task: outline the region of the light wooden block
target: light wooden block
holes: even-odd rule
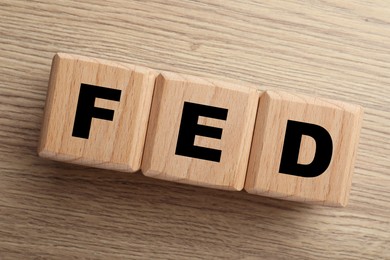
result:
[[[246,181],[245,190],[250,193],[291,200],[308,202],[336,206],[345,206],[348,200],[351,181],[361,125],[362,115],[361,107],[341,102],[279,92],[267,91],[260,99]],[[311,127],[303,126],[300,122],[311,124]],[[298,150],[290,149],[293,147],[300,149]],[[288,125],[288,134],[285,133]]]
[[[136,171],[140,169],[155,79],[157,74],[153,71],[142,67],[95,59],[75,55],[63,54],[57,54],[53,59],[52,68],[46,103],[40,143],[38,150],[40,156],[60,161],[128,172]]]
[[[183,183],[228,190],[241,190],[244,184],[257,108],[260,92],[254,89],[221,82],[209,81],[193,77],[174,74],[166,72],[162,74],[157,78],[142,166],[142,171],[146,176]]]

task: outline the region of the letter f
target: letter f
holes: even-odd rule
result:
[[[75,118],[73,129],[72,136],[87,139],[89,138],[89,135],[91,126],[92,118],[97,118],[99,119],[113,121],[114,111],[112,110],[96,107],[94,106],[96,97],[98,98],[116,101],[120,101],[121,90],[114,89],[108,88],[85,84],[81,83],[79,96]]]

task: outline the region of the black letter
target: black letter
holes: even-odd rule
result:
[[[332,140],[330,134],[322,127],[318,125],[294,121],[288,120],[286,131],[279,172],[281,173],[303,177],[316,177],[322,174],[328,167],[331,161],[333,146]],[[298,164],[298,159],[302,135],[312,136],[316,143],[316,150],[314,158],[311,163],[306,165]]]
[[[94,107],[95,99],[99,98],[116,101],[120,101],[121,90],[114,89],[108,88],[85,84],[81,84],[79,96],[73,129],[72,136],[81,138],[88,139],[92,120],[92,118],[97,118],[112,121],[114,115],[114,111],[112,110],[102,108]]]
[[[198,124],[198,117],[201,116],[213,118],[222,120],[226,120],[228,112],[227,109],[186,102],[184,102],[183,110],[179,132],[176,150],[175,154],[190,157],[212,161],[219,162],[221,155],[221,150],[207,148],[194,145],[195,137],[196,135],[208,137],[217,139],[221,139],[222,133],[222,129]]]

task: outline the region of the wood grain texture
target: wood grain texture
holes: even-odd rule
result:
[[[334,100],[317,98],[278,91],[267,91],[261,96],[258,110],[248,170],[244,189],[250,193],[291,200],[334,206],[346,206],[348,201],[361,126],[363,111],[360,106]],[[292,129],[287,126],[293,123],[299,123],[312,124],[316,127],[321,127],[329,136],[330,141],[324,144],[331,144],[329,160],[316,176],[302,178],[302,169],[313,163],[315,164],[314,169],[320,167],[316,161],[316,156],[326,161],[326,154],[315,154],[326,150],[322,141],[326,140],[326,136],[316,135],[316,141],[309,137],[300,139],[299,153],[297,157],[298,161],[293,159],[293,163],[304,164],[303,168],[286,167],[288,172],[282,168],[282,162],[289,158],[294,158],[293,152],[285,147],[289,136],[286,132],[296,132],[296,128]],[[305,129],[305,135],[308,131],[306,127],[298,126],[298,134],[300,129]],[[316,131],[310,130],[311,135]],[[282,156],[285,150],[289,151]]]
[[[257,1],[169,0],[138,1],[111,0],[107,1],[1,0],[0,8],[0,259],[126,259],[130,258],[179,259],[389,259],[390,147],[390,2],[377,0],[325,1]],[[337,209],[270,199],[241,192],[230,192],[171,183],[134,174],[126,174],[64,164],[38,158],[36,154],[52,57],[57,51],[102,58],[164,70],[230,81],[239,81],[260,86],[264,90],[281,90],[340,100],[361,105],[366,109],[348,208]]]
[[[258,104],[261,91],[257,89],[180,74],[163,72],[157,78],[154,93],[142,163],[142,171],[144,175],[155,178],[213,188],[237,191],[241,191],[244,187]],[[207,137],[205,132],[220,132],[220,136]],[[187,144],[182,143],[191,140],[192,135],[195,139]]]
[[[42,157],[71,163],[127,172],[134,172],[140,170],[154,86],[157,73],[147,68],[77,55],[57,53],[53,60],[45,107],[38,153]],[[99,118],[95,110],[100,110],[100,114],[105,113],[112,113],[111,120]],[[85,96],[96,97],[89,101],[85,100]],[[89,109],[93,109],[90,115]],[[87,124],[88,120],[92,120]]]

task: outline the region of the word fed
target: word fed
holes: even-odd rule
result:
[[[167,72],[159,72],[143,67],[66,54],[56,54],[53,60],[40,142],[38,150],[40,156],[61,161],[133,173],[141,169],[144,175],[155,178],[214,188],[238,191],[244,189],[250,193],[285,199],[337,206],[346,206],[348,200],[362,117],[362,107],[333,100],[320,99],[306,96],[273,91],[263,91],[253,88]]]

